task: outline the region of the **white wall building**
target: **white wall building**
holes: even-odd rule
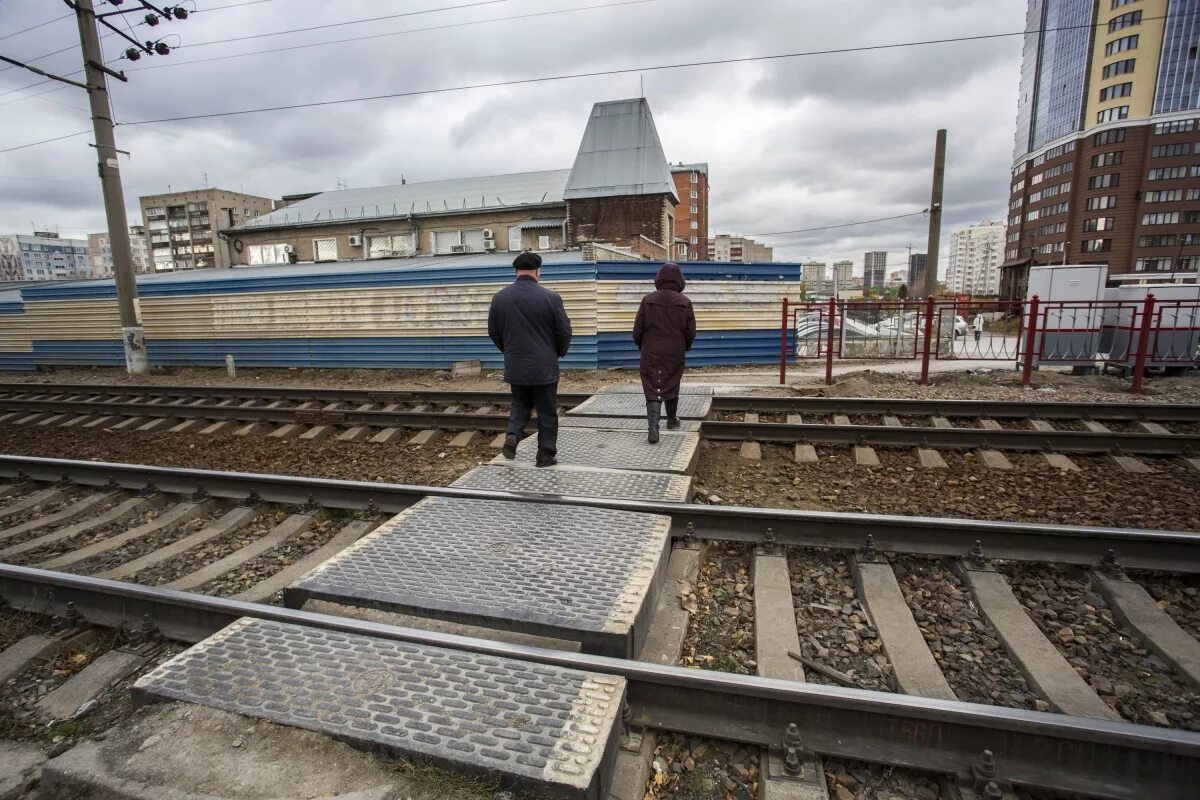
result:
[[[92,274],[87,239],[64,239],[54,232],[35,232],[31,235],[18,234],[0,235],[0,281],[27,281],[87,278]]]
[[[999,268],[1004,256],[1005,222],[994,221],[966,227],[952,233],[946,280],[947,290],[958,294],[987,295],[996,294],[998,290]]]

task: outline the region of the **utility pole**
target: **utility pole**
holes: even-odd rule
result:
[[[937,288],[938,260],[940,241],[947,129],[939,129],[936,135],[935,154],[931,200],[929,210],[929,222],[926,266],[922,290],[922,294],[926,297],[934,296]]]
[[[135,376],[147,371],[147,357],[133,264],[131,243],[119,167],[110,100],[96,22],[93,0],[75,0],[74,5],[78,24],[98,160],[98,171],[101,181],[113,261],[113,267],[127,371]]]

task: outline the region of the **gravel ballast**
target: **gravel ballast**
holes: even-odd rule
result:
[[[695,593],[684,595],[681,601],[689,612],[688,630],[684,642],[680,663],[686,666],[739,674],[755,674],[757,667],[755,659],[753,580],[751,574],[753,549],[751,545],[717,543],[708,546],[700,567]]]

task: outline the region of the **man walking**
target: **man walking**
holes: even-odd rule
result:
[[[511,385],[512,399],[508,428],[502,452],[506,459],[515,459],[516,447],[535,407],[538,417],[538,444],[536,467],[547,467],[556,464],[558,419],[557,408],[558,360],[568,353],[573,332],[560,294],[539,285],[542,258],[537,254],[526,252],[515,258],[516,280],[493,296],[488,316],[488,334],[495,345],[504,355],[504,381]]]

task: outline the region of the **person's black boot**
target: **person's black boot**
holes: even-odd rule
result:
[[[506,436],[502,449],[502,454],[505,459],[510,460],[514,460],[516,456],[516,452],[518,444],[518,438],[510,434]]]
[[[666,426],[668,430],[678,430],[681,426],[677,413],[679,400],[677,399],[665,401],[665,409],[667,417],[667,421]]]
[[[647,401],[647,407],[648,429],[648,442],[652,444],[658,443],[660,438],[659,429],[661,414],[661,402],[657,401]]]

